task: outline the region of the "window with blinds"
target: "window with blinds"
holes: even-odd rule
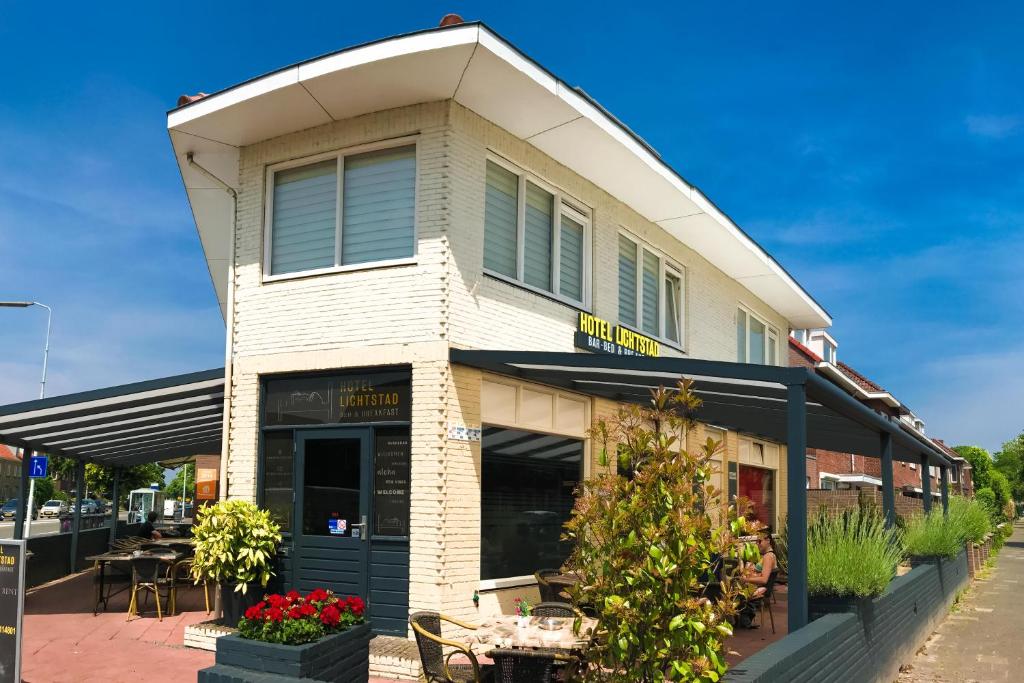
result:
[[[588,216],[554,189],[520,171],[513,170],[504,163],[488,160],[485,174],[484,267],[490,275],[498,275],[576,305],[585,304],[588,296],[587,274],[588,270],[590,221]]]
[[[683,341],[684,309],[683,284],[683,270],[677,266],[669,264],[666,258],[628,235],[620,233],[618,241],[618,319],[621,324],[637,329],[647,335],[680,345]]]
[[[273,276],[329,269],[344,266],[411,258],[415,252],[416,151],[415,144],[357,154],[339,156],[309,164],[273,171],[271,179],[271,198],[267,274]]]

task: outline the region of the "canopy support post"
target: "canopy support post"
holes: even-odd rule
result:
[[[921,454],[920,459],[920,464],[922,484],[923,507],[925,514],[929,514],[932,508],[931,491],[931,480],[930,475],[929,460],[927,454]]]
[[[85,473],[85,462],[79,458],[76,462],[76,484],[75,503],[73,512],[72,531],[69,562],[70,569],[70,573],[74,573],[77,569],[77,556],[81,518],[81,513]]]
[[[116,539],[117,533],[117,525],[119,517],[119,489],[121,468],[116,466],[112,468],[112,502],[109,543],[113,544]]]
[[[895,495],[893,481],[893,460],[892,437],[889,432],[881,432],[880,437],[882,496],[882,501],[886,527],[891,529],[895,524]]]
[[[944,516],[948,516],[949,502],[948,479],[948,468],[943,466],[944,467],[940,467],[940,474],[941,478],[940,485],[941,499]]]
[[[31,453],[28,448],[22,448],[22,457],[20,475],[20,485],[13,538],[19,540],[24,538],[24,525],[30,482],[29,462]]]
[[[807,533],[806,445],[807,438],[806,385],[802,382],[787,385],[787,480],[788,490],[787,513],[788,543],[788,589],[789,601],[788,632],[793,633],[808,624]]]

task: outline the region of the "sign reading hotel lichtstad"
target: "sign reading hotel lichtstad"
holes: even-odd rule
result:
[[[607,321],[585,312],[580,312],[577,329],[574,340],[576,347],[599,353],[622,355],[659,357],[660,352],[660,343],[652,338],[620,325],[613,325]]]

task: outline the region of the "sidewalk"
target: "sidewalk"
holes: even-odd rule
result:
[[[1024,588],[1024,524],[1018,522],[1011,537],[995,559],[996,567],[987,580],[977,580],[957,610],[950,614],[917,655],[908,670],[900,676],[899,683],[998,681],[1021,680],[1024,670],[1024,648],[1020,646],[1021,634],[1024,630],[1024,600],[1021,593]]]

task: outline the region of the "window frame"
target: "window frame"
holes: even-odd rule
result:
[[[664,251],[654,247],[626,229],[622,228],[616,232],[616,276],[618,280],[618,241],[620,237],[632,242],[636,248],[637,277],[635,284],[637,321],[636,325],[625,323],[618,316],[618,304],[616,308],[616,320],[619,325],[645,336],[652,336],[660,343],[685,353],[687,336],[686,312],[687,308],[687,269],[671,258]],[[649,252],[659,260],[658,276],[659,290],[659,299],[657,312],[658,326],[658,334],[652,335],[643,329],[643,251]],[[679,328],[678,342],[669,338],[665,334],[665,319],[668,291],[665,285],[667,275],[671,275],[679,280],[678,322]]]
[[[291,159],[266,166],[264,177],[264,197],[262,282],[266,283],[329,274],[416,264],[418,260],[418,228],[420,189],[420,172],[421,164],[419,135],[415,134],[351,146],[330,151]],[[341,265],[342,252],[345,158],[364,153],[413,146],[415,166],[414,183],[412,241],[412,255],[408,257]],[[334,262],[333,266],[272,275],[272,242],[275,174],[279,172],[324,161],[333,159],[337,161]]]
[[[485,275],[579,309],[589,312],[591,308],[592,286],[593,234],[593,210],[582,202],[535,174],[490,151],[486,155],[484,174],[484,188],[486,193],[486,163],[491,162],[517,176],[516,257],[516,276],[514,277],[483,267]],[[525,275],[526,186],[528,182],[553,196],[551,259],[551,275],[552,291],[526,283]],[[578,301],[557,291],[561,289],[561,222],[563,215],[583,226],[583,254],[581,291],[583,300]]]
[[[765,326],[763,356],[765,360],[764,365],[777,367],[781,365],[782,353],[781,337],[778,329],[763,316],[755,312],[748,306],[739,301],[736,306],[737,315],[740,311],[746,313],[745,338],[745,356],[743,360],[736,359],[740,363],[755,364],[750,362],[751,336],[750,318],[752,317]],[[773,337],[776,343],[776,360],[774,364],[768,363],[770,342]],[[738,316],[734,319],[733,334],[735,335],[739,321]]]

